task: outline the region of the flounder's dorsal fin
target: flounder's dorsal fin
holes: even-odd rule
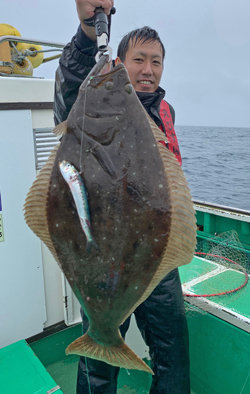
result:
[[[196,241],[196,226],[195,213],[192,200],[187,182],[182,169],[175,156],[171,151],[158,142],[162,140],[162,132],[145,111],[145,113],[150,124],[152,132],[156,141],[162,161],[170,195],[170,202],[171,206],[170,213],[170,232],[166,241],[166,245],[162,257],[161,262],[151,281],[142,296],[125,317],[123,321],[144,301],[145,301],[159,283],[166,275],[169,272],[181,265],[188,264],[192,260],[195,249]]]
[[[66,120],[64,121],[59,124],[53,129],[53,133],[58,137],[60,137],[64,136],[67,132],[67,122]]]
[[[47,215],[47,205],[48,193],[50,184],[51,174],[55,160],[56,154],[60,144],[58,144],[52,151],[46,163],[40,171],[37,177],[33,183],[27,195],[24,206],[24,217],[27,224],[34,233],[44,242],[51,252],[56,260],[58,261],[57,255],[52,242],[49,231]]]

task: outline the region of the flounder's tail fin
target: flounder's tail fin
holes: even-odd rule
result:
[[[86,333],[82,336],[78,338],[68,346],[66,350],[66,354],[75,354],[91,358],[108,363],[108,364],[119,367],[129,369],[135,369],[145,371],[151,374],[154,374],[150,367],[129,348],[125,343],[121,337],[119,344],[115,345],[103,345],[96,342]]]

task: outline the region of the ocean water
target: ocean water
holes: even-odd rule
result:
[[[175,126],[183,161],[183,169],[189,184],[193,200],[204,201],[250,211],[250,128],[240,128],[192,126]]]

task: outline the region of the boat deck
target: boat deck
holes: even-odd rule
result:
[[[202,298],[187,297],[185,305],[190,337],[191,379],[193,394],[237,394],[246,394],[250,392],[250,368],[249,361],[250,337],[249,332],[250,310],[249,304],[250,288],[249,282],[244,288],[237,292],[225,296]],[[78,361],[78,356],[65,356],[65,349],[70,342],[81,335],[81,324],[74,326],[44,337],[28,344],[25,340],[19,341],[0,350],[0,392],[4,394],[32,394],[36,393],[47,394],[57,393],[74,394],[75,390]],[[180,274],[183,286],[184,292],[196,294],[207,294],[226,291],[242,284],[244,275],[234,269],[222,267],[216,262],[209,261],[200,257],[195,257],[190,264],[180,268]],[[145,372],[120,369],[117,394],[148,394],[152,377]]]
[[[222,319],[250,333],[250,306],[249,302],[250,296],[250,286],[249,282],[240,290],[233,292],[247,281],[244,273],[232,267],[226,267],[217,262],[213,262],[200,257],[195,256],[190,264],[179,268],[184,294],[199,295],[204,295],[215,294],[214,296],[208,297],[192,297],[192,303]],[[233,291],[231,294],[217,295],[229,291]],[[185,297],[187,301],[191,301],[189,297]]]
[[[65,356],[61,357],[60,352],[54,352],[54,348],[50,348],[51,352],[55,354],[51,358],[52,362],[43,364],[40,359],[36,356],[32,349],[25,340],[21,340],[0,350],[0,362],[1,366],[0,375],[0,392],[4,394],[35,394],[33,393],[50,394],[55,393],[74,394],[75,392],[78,362],[78,356]],[[144,394],[148,393],[151,381],[151,376],[144,372],[121,369],[118,381],[118,394]],[[61,341],[56,343],[61,346],[65,339],[65,332],[61,337]],[[81,330],[79,326],[75,331]]]
[[[244,273],[232,267],[227,267],[223,264],[211,261],[204,258],[195,256],[189,265],[180,267],[179,270],[184,294],[196,295],[207,295],[214,294],[214,296],[208,297],[191,297],[192,304],[198,306],[203,310],[205,310],[222,319],[250,333],[250,306],[249,302],[250,296],[250,284],[249,282],[240,290],[233,292],[247,281]],[[217,294],[233,291],[231,294],[219,295]],[[190,301],[190,297],[185,296],[186,301]]]

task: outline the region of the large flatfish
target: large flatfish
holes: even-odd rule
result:
[[[140,102],[131,84],[125,66],[120,64],[107,73],[100,75],[97,70],[87,77],[80,87],[78,96],[66,121],[55,128],[55,132],[64,136],[35,180],[27,196],[25,206],[25,218],[28,225],[49,248],[65,275],[89,320],[89,331],[68,346],[66,352],[82,355],[104,361],[112,365],[128,368],[145,370],[152,373],[151,369],[126,345],[119,332],[119,327],[138,305],[146,299],[165,275],[175,268],[191,261],[196,243],[195,215],[189,190],[183,172],[174,155],[159,142],[162,138],[162,133],[148,116]],[[86,235],[82,228],[78,210],[72,191],[60,172],[60,163],[69,163],[78,173],[86,190],[91,234],[97,248],[87,248]]]

